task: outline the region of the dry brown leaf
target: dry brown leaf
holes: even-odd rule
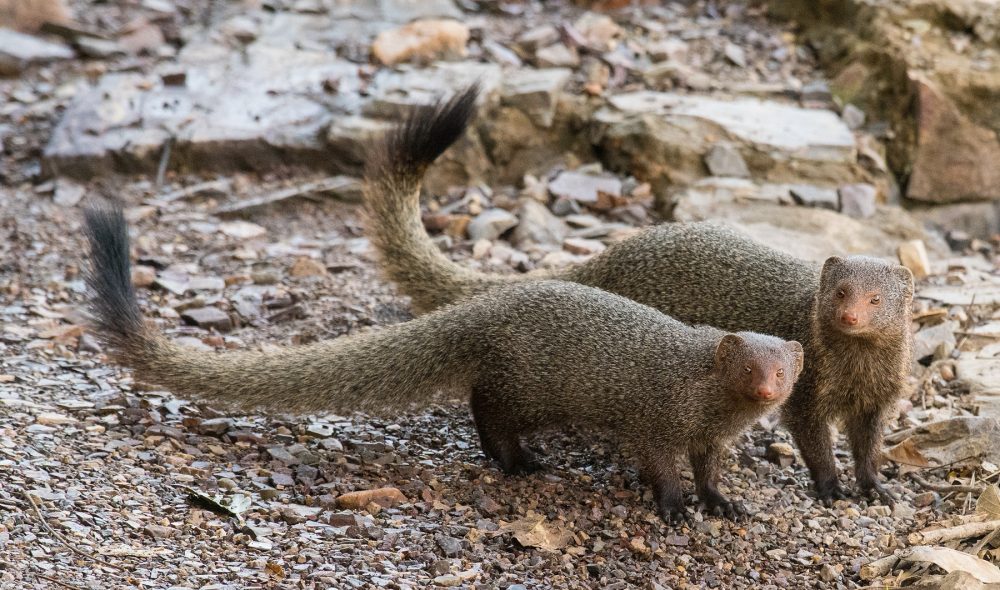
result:
[[[977,500],[976,512],[988,514],[992,519],[1000,519],[1000,488],[995,483],[986,488]]]
[[[967,572],[983,583],[1000,583],[1000,568],[982,559],[957,550],[944,547],[928,546],[918,546],[908,550],[900,556],[901,563],[912,563],[921,566],[932,564],[949,573],[956,571]]]
[[[533,547],[551,551],[557,551],[565,547],[574,539],[571,532],[551,525],[546,527],[544,516],[538,515],[509,523],[501,527],[497,534],[512,532],[518,543],[525,547]]]
[[[283,568],[280,564],[270,561],[268,561],[265,566],[265,570],[270,574],[282,580],[285,576],[285,572]]]
[[[916,441],[911,437],[888,449],[884,453],[886,457],[895,462],[905,465],[917,467],[926,467],[930,466],[930,462],[921,452],[917,446]]]

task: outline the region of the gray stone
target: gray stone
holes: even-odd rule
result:
[[[828,102],[832,100],[832,95],[828,83],[822,80],[816,80],[803,85],[801,92],[801,100],[808,102]]]
[[[552,25],[546,24],[528,30],[520,34],[516,39],[519,46],[526,51],[533,52],[539,48],[551,45],[560,40],[560,32]]]
[[[531,243],[557,245],[562,243],[568,231],[568,227],[562,220],[551,213],[543,204],[531,199],[526,199],[521,202],[519,214],[520,221],[513,234],[513,241],[516,245],[521,246]]]
[[[213,307],[203,307],[201,308],[188,309],[181,313],[181,318],[187,322],[207,330],[214,329],[220,332],[227,332],[231,331],[233,327],[231,318],[228,314],[217,308]]]
[[[497,208],[486,210],[472,219],[469,223],[466,230],[470,239],[475,241],[480,240],[494,240],[498,238],[505,232],[518,224],[518,218],[510,212]]]
[[[742,47],[730,42],[727,42],[724,48],[724,54],[727,60],[741,68],[747,65],[745,53]]]
[[[790,188],[791,195],[797,204],[804,206],[818,208],[822,208],[836,211],[838,207],[838,192],[834,189],[809,185],[795,185]]]
[[[843,109],[841,115],[842,119],[849,129],[855,130],[860,128],[864,125],[866,118],[865,112],[849,102]]]
[[[374,119],[360,116],[334,117],[326,133],[326,141],[330,149],[331,157],[338,162],[338,168],[354,171],[362,171],[365,160],[365,147],[373,140],[392,128],[392,121]]]
[[[708,168],[710,173],[714,176],[731,177],[750,177],[750,172],[742,156],[736,148],[730,144],[724,143],[720,143],[714,145],[705,157],[705,163]]]
[[[120,44],[115,41],[87,36],[80,36],[74,41],[82,54],[88,57],[102,59],[125,55],[127,52]]]
[[[347,19],[355,19],[359,21],[387,21],[397,23],[406,23],[417,19],[430,18],[462,18],[462,13],[451,0],[379,0],[375,1],[367,0],[340,0],[330,3],[324,3],[325,6],[333,6],[328,13],[332,20]]]
[[[66,179],[59,179],[56,184],[54,198],[54,202],[59,205],[65,207],[72,207],[78,204],[85,195],[86,189],[82,186]]]
[[[596,203],[599,198],[599,193],[605,193],[616,197],[621,195],[622,184],[618,178],[592,175],[573,171],[563,171],[548,186],[550,192],[557,197],[569,199],[583,203]]]
[[[379,69],[367,92],[374,98],[362,107],[362,113],[368,117],[395,119],[401,117],[413,107],[432,103],[442,95],[456,92],[475,82],[479,82],[482,92],[481,101],[485,102],[499,90],[504,75],[500,65],[464,61],[436,63],[426,68],[402,67],[395,69]]]
[[[572,75],[572,71],[564,68],[550,68],[548,69],[520,69],[505,75],[501,92],[501,104],[516,108],[526,114],[536,125],[548,128],[552,123],[554,118],[559,95]]]
[[[210,45],[198,48],[194,44],[187,46],[181,60],[199,60],[188,66],[185,86],[166,86],[158,75],[128,74],[108,74],[93,89],[78,94],[57,127],[45,151],[45,164],[50,170],[78,176],[111,172],[155,172],[165,143],[172,138],[170,165],[206,170],[251,168],[259,170],[287,163],[323,162],[330,166],[321,131],[330,119],[330,102],[323,98],[322,80],[337,78],[345,96],[360,83],[355,65],[330,59],[325,53],[253,44],[245,53],[217,56],[218,49]]]
[[[463,549],[463,543],[461,539],[442,535],[437,535],[434,539],[446,557],[453,557],[459,555]]]
[[[43,39],[0,27],[0,75],[15,75],[33,65],[74,58],[74,52],[64,45],[47,41]]]
[[[940,358],[947,356],[956,347],[956,340],[954,332],[960,328],[958,322],[952,321],[946,321],[940,324],[919,330],[913,337],[913,346],[912,359],[916,362],[929,356]],[[941,347],[941,354],[935,354]]]
[[[575,49],[568,47],[562,43],[558,43],[537,50],[535,54],[536,62],[539,67],[575,67],[579,65],[580,61],[579,56]]]
[[[863,183],[857,184],[848,184],[838,187],[839,208],[842,213],[849,216],[857,218],[868,218],[874,215],[877,209],[876,202],[878,191],[873,185]]]

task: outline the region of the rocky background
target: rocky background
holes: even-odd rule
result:
[[[486,588],[854,588],[878,585],[971,588],[1000,583],[1000,490],[1000,206],[997,3],[987,0],[534,3],[458,0],[73,1],[0,0],[0,435],[0,586],[15,588],[333,588],[455,586]],[[664,526],[633,469],[606,441],[585,433],[554,433],[535,440],[547,469],[529,477],[506,477],[482,458],[465,405],[446,404],[400,416],[233,416],[142,387],[108,364],[85,326],[80,206],[94,200],[120,199],[134,225],[135,280],[147,315],[176,340],[206,350],[275,347],[324,339],[410,318],[408,303],[377,275],[357,203],[365,143],[406,111],[478,79],[486,90],[474,128],[429,172],[424,222],[444,251],[472,267],[507,273],[577,262],[651,223],[716,218],[804,259],[859,252],[901,259],[919,277],[911,397],[900,402],[882,469],[900,500],[893,508],[859,498],[824,508],[812,499],[806,471],[783,429],[766,420],[735,447],[724,482],[730,494],[747,501],[753,516],[738,524],[702,515],[693,500],[689,525]],[[849,467],[849,452],[841,440],[836,454]]]

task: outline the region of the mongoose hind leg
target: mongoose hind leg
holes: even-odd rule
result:
[[[726,447],[713,442],[704,447],[694,447],[689,450],[689,456],[692,466],[696,485],[697,495],[707,511],[713,515],[734,520],[747,516],[747,511],[742,502],[733,502],[719,491],[717,487],[721,472],[721,467],[726,455]]]
[[[878,470],[883,438],[883,421],[881,412],[851,414],[845,421],[845,429],[849,439],[855,464],[855,473],[858,486],[860,491],[880,500],[887,505],[894,505],[895,497],[878,480]]]
[[[785,423],[802,455],[811,474],[817,496],[824,505],[831,506],[833,501],[848,498],[840,485],[835,460],[833,454],[833,442],[827,417],[813,407],[805,407],[794,398],[785,405],[783,415]]]
[[[526,430],[511,413],[510,408],[502,409],[495,392],[486,392],[483,387],[475,386],[471,398],[471,410],[484,454],[489,458],[499,463],[501,470],[510,475],[526,475],[539,470],[541,466],[533,454],[524,444],[521,439],[521,433]]]
[[[640,479],[652,485],[654,494],[654,500],[657,505],[658,513],[665,522],[673,524],[687,521],[688,517],[684,504],[679,474],[674,457],[670,456],[666,457],[661,456],[654,458],[642,458],[640,468]]]

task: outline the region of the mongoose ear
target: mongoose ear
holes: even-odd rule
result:
[[[914,292],[914,278],[912,272],[906,267],[900,265],[900,266],[895,267],[895,273],[901,282],[904,288],[904,295],[907,300],[912,300]]]
[[[828,276],[833,270],[842,266],[845,262],[844,258],[837,256],[831,256],[825,260],[821,273],[821,282],[826,281]]]
[[[795,358],[796,362],[796,375],[800,374],[804,366],[804,351],[802,345],[796,341],[787,341],[784,346],[791,351]]]
[[[715,365],[718,366],[724,362],[744,341],[741,337],[735,334],[726,334],[719,340],[715,353]]]

